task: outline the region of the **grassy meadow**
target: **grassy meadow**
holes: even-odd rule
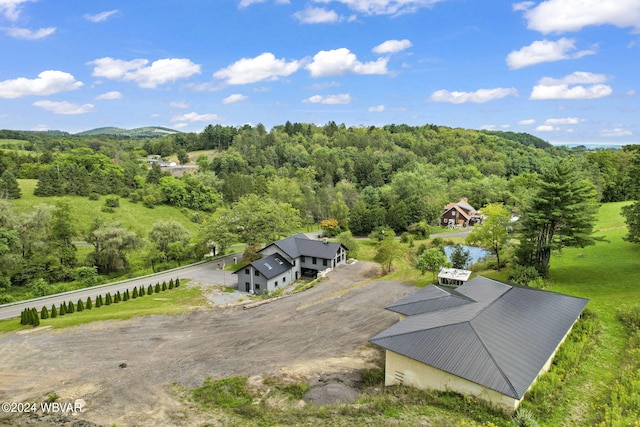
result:
[[[59,200],[64,200],[70,204],[72,214],[79,226],[77,240],[84,240],[83,234],[96,218],[105,222],[118,221],[126,227],[141,236],[146,237],[150,229],[155,222],[172,219],[181,223],[193,235],[197,233],[198,225],[189,220],[193,212],[187,209],[181,209],[166,205],[160,205],[153,208],[147,208],[141,203],[134,203],[125,198],[120,198],[120,206],[113,209],[113,213],[102,211],[107,196],[101,196],[99,200],[90,200],[86,197],[78,196],[41,197],[32,195],[38,180],[24,179],[18,180],[22,194],[22,198],[9,202],[17,212],[26,212],[33,209],[36,205],[43,204],[53,205]]]

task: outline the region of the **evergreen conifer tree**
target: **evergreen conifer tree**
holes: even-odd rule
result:
[[[145,289],[143,285],[141,285],[139,289],[139,292],[138,293],[140,297],[144,296],[145,294]]]
[[[31,310],[32,318],[32,323],[34,327],[36,327],[40,325],[40,319],[39,314],[36,308],[32,308]]]
[[[58,316],[58,312],[56,306],[52,304],[51,313],[50,317],[52,318],[56,318]]]
[[[69,313],[70,314],[75,312],[75,306],[73,302],[71,301],[69,301],[67,305],[67,313]]]
[[[28,309],[23,309],[21,313],[21,319],[20,324],[22,325],[26,325],[27,323],[27,319],[26,310]]]
[[[96,298],[95,307],[97,308],[101,307],[102,303],[102,296],[100,295],[99,294]]]
[[[128,301],[130,298],[129,290],[128,289],[126,290],[125,291],[123,295],[123,301]]]
[[[132,298],[135,299],[137,298],[138,294],[138,288],[134,288],[132,294]]]
[[[107,306],[111,305],[113,301],[110,293],[107,293],[105,299],[105,305],[107,305]]]
[[[67,311],[66,308],[66,304],[61,302],[59,310],[59,315],[61,316],[65,315]]]
[[[174,283],[173,278],[171,278],[168,286],[168,289],[173,289],[174,287]]]
[[[43,306],[41,310],[40,316],[42,320],[50,318],[49,317],[49,313],[48,310],[46,306]]]
[[[87,297],[87,301],[86,302],[85,307],[87,310],[91,310],[93,308],[92,303],[91,297]]]
[[[84,304],[82,300],[80,298],[76,304],[76,311],[79,312],[83,311],[84,309]]]
[[[159,283],[157,283],[155,287],[155,293],[159,293],[161,292],[161,288]]]
[[[175,285],[176,288],[179,287],[180,283],[180,279],[178,278],[176,278]]]
[[[117,292],[114,297],[114,303],[117,303],[121,301],[122,299],[122,297],[120,291],[117,291]]]
[[[167,285],[166,281],[163,281],[162,284],[162,291],[166,291],[167,289]]]
[[[147,289],[147,295],[152,295],[153,293],[153,288],[151,284],[150,284]]]
[[[7,170],[5,170],[0,177],[0,198],[7,199],[17,199],[21,197],[21,191],[15,176]]]

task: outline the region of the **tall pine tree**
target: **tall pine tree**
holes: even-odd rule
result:
[[[580,176],[577,168],[569,158],[552,163],[540,177],[537,190],[523,212],[521,239],[517,253],[518,261],[521,265],[535,267],[540,275],[547,277],[552,250],[560,250],[564,247],[583,247],[594,244],[593,229],[597,208],[595,187],[588,180]]]

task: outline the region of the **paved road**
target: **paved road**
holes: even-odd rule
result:
[[[171,278],[190,279],[210,284],[221,285],[237,288],[237,276],[226,270],[222,270],[221,266],[233,263],[233,257],[241,258],[241,253],[203,263],[188,266],[138,278],[87,288],[9,304],[0,305],[0,320],[19,317],[23,309],[34,307],[39,310],[45,305],[49,308],[53,305],[59,306],[63,302],[73,301],[75,303],[79,299],[86,301],[87,297],[94,299],[98,295],[104,295],[108,292],[113,294],[119,291],[123,294],[128,288],[131,293],[134,287],[153,285],[164,280],[168,283]]]

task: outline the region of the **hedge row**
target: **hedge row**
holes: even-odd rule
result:
[[[53,304],[50,310],[44,305],[39,313],[36,308],[26,308],[22,311],[20,323],[23,325],[29,325],[38,326],[41,319],[55,318],[64,315],[100,307],[103,305],[109,305],[128,300],[176,288],[180,286],[180,279],[176,277],[175,282],[172,277],[167,285],[167,281],[159,282],[153,285],[134,287],[131,294],[128,289],[122,294],[119,290],[114,294],[108,293],[104,296],[98,295],[95,299],[93,303],[91,297],[87,297],[86,302],[80,299],[74,304],[71,300],[67,303],[61,303],[58,308]]]

